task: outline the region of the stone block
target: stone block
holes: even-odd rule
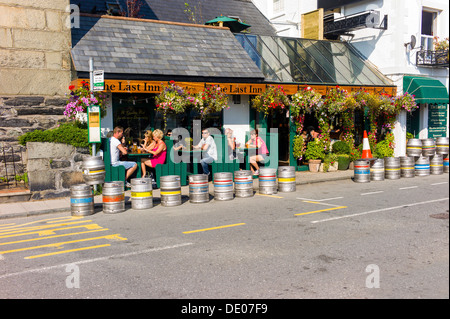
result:
[[[81,172],[62,172],[61,175],[61,184],[62,188],[67,189],[74,185],[80,184],[84,184],[85,182],[83,178],[83,173]]]
[[[56,190],[55,175],[55,171],[30,171],[28,173],[29,185],[30,191],[35,192],[33,191],[55,190]]]
[[[46,159],[38,159],[32,158],[34,159],[28,159],[27,164],[27,169],[29,172],[42,171],[49,170],[50,168],[50,160],[45,158]]]
[[[71,162],[66,160],[55,160],[50,162],[50,167],[53,169],[59,169],[71,167]]]
[[[41,69],[45,67],[45,58],[44,53],[40,52],[31,51],[23,50],[0,49],[0,67],[19,68],[26,68],[31,69],[35,68],[37,69]]]
[[[10,48],[13,46],[12,35],[11,29],[7,28],[0,28],[0,47],[6,48]]]
[[[31,142],[27,142],[27,149],[28,159],[42,159],[40,158],[54,159],[68,157],[72,157],[75,151],[75,147],[69,145],[58,143],[51,143]]]

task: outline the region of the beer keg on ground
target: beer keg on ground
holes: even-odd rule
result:
[[[370,164],[368,160],[363,159],[359,159],[354,161],[354,182],[363,183],[371,182],[370,181]]]
[[[295,167],[291,166],[282,166],[278,168],[278,191],[281,192],[295,192],[296,190],[296,178]]]
[[[103,203],[103,212],[108,214],[112,214],[119,213],[125,211],[125,200],[124,185],[123,181],[115,181],[104,183],[102,195]]]
[[[430,175],[430,162],[429,157],[423,156],[421,156],[417,158],[415,162],[415,175],[421,177],[427,176]]]
[[[234,173],[235,195],[236,197],[243,198],[250,197],[254,196],[253,187],[253,178],[251,170],[243,170],[241,171],[235,171]]]
[[[437,137],[436,140],[436,154],[446,155],[449,154],[449,138],[447,137]]]
[[[427,157],[433,156],[436,152],[436,144],[434,139],[422,139],[422,156],[429,156]]]
[[[277,192],[277,182],[276,169],[268,168],[260,168],[259,177],[259,193],[269,195],[276,194]]]
[[[415,158],[410,156],[402,156],[404,157],[400,157],[401,169],[401,177],[404,178],[413,178],[415,175]]]
[[[444,170],[443,168],[444,173],[449,173],[449,158],[448,153],[444,159],[443,158],[443,162]]]
[[[435,154],[434,156],[430,157],[430,174],[435,175],[439,175],[443,174],[444,170],[443,163],[443,156],[440,154]]]
[[[70,188],[71,216],[86,216],[94,214],[94,202],[93,191],[90,185],[83,184],[74,185]]]
[[[370,177],[372,181],[383,181],[385,178],[385,168],[384,159],[375,159],[371,161],[370,162]]]
[[[400,158],[398,157],[387,157],[384,159],[385,163],[385,178],[390,180],[399,179],[401,178],[401,171]]]
[[[407,144],[406,155],[410,157],[418,157],[422,155],[422,141],[419,139],[409,139]]]
[[[161,205],[167,207],[178,206],[182,204],[181,195],[181,181],[180,176],[174,175],[170,175],[166,176],[160,176],[160,185]]]
[[[190,175],[189,178],[189,194],[190,202],[193,203],[205,203],[209,201],[209,191],[208,176],[203,174],[196,174],[194,175]]]
[[[82,165],[83,173],[83,179],[87,185],[92,185],[103,184],[105,180],[105,166],[101,156],[84,156]]]
[[[214,199],[220,201],[233,200],[234,198],[233,175],[232,173],[228,172],[222,172],[218,173],[214,173]]]
[[[153,202],[152,181],[150,178],[136,178],[131,180],[131,197],[132,209],[140,210],[143,209],[148,209],[153,207]]]

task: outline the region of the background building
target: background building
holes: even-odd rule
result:
[[[252,0],[255,4],[274,24],[278,32],[298,37],[314,34],[324,38],[347,41],[396,85],[400,94],[408,91],[418,97],[420,109],[407,118],[406,114],[400,114],[394,133],[396,137],[395,156],[404,155],[406,147],[405,142],[407,131],[419,138],[442,136],[449,136],[448,90],[449,86],[448,51],[441,52],[441,57],[437,56],[433,38],[438,37],[439,41],[449,37],[449,3],[443,0],[423,0],[417,1],[395,0],[374,1],[364,0],[341,0],[337,1],[325,0],[311,1],[271,0]],[[315,33],[310,33],[311,24],[307,21],[315,9],[321,21],[317,21]],[[424,86],[434,86],[428,92],[424,92]],[[417,84],[422,80],[426,80],[429,84]]]

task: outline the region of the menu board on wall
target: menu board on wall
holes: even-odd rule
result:
[[[428,128],[428,138],[445,137],[447,132],[447,112],[448,105],[441,105],[431,104],[429,105]]]

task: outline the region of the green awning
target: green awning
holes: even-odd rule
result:
[[[427,77],[415,76],[404,76],[403,81],[403,92],[408,93],[414,95],[417,103],[442,104],[449,104],[449,95],[446,87],[439,80]]]

